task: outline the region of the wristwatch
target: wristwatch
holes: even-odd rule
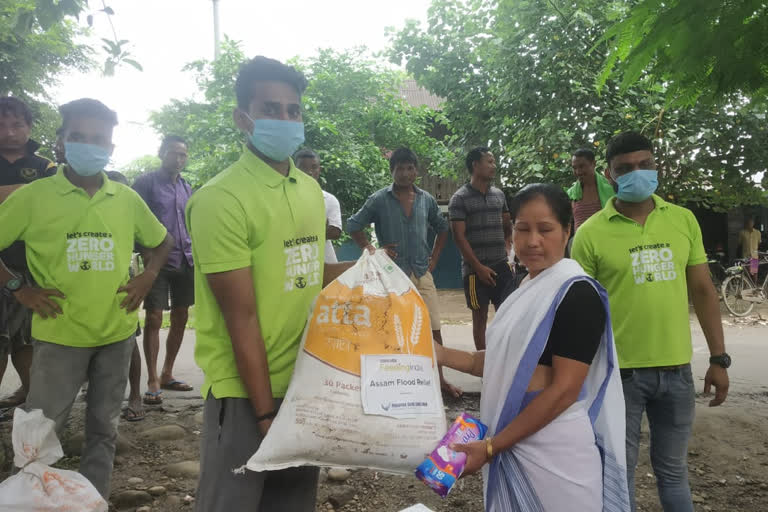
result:
[[[710,364],[715,364],[720,366],[725,369],[729,368],[732,362],[731,357],[726,353],[716,356],[712,356],[709,360]]]
[[[7,290],[12,293],[18,291],[23,285],[23,279],[17,276],[13,276],[9,281],[7,281],[4,287]]]

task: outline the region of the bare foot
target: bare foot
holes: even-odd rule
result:
[[[459,398],[464,393],[461,389],[451,384],[445,380],[441,380],[441,387],[442,391],[449,394],[455,398]]]
[[[19,388],[12,394],[0,399],[0,408],[5,408],[16,407],[21,405],[26,402],[27,392],[23,388]]]

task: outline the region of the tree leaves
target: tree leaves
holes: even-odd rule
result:
[[[594,148],[599,157],[610,137],[623,130],[639,130],[654,141],[662,182],[661,192],[674,196],[678,202],[697,201],[722,211],[736,205],[764,201],[753,180],[768,168],[766,128],[754,115],[761,110],[742,95],[730,94],[715,102],[696,102],[699,93],[666,81],[653,65],[659,60],[655,50],[677,41],[656,37],[657,45],[636,46],[636,35],[656,30],[655,20],[662,19],[664,6],[678,3],[657,0],[637,2],[646,11],[630,10],[635,3],[622,0],[580,0],[573,2],[526,0],[502,0],[486,3],[434,0],[426,28],[412,22],[392,37],[391,61],[404,64],[423,86],[447,99],[442,111],[451,122],[456,144],[467,147],[477,144],[490,145],[496,154],[502,183],[513,190],[533,181],[547,181],[566,185],[573,181],[568,156],[581,145]],[[622,67],[624,75],[616,73],[633,51],[651,55],[648,66]],[[621,25],[630,12],[647,14],[637,26]],[[686,41],[697,32],[685,29],[677,36]],[[475,21],[462,25],[460,19],[487,20],[487,24]],[[725,46],[718,52],[734,52]],[[598,93],[593,83],[603,84]]]
[[[52,25],[44,32],[36,20],[35,9],[36,3],[31,0],[8,0],[0,4],[0,95],[14,95],[29,103],[34,115],[33,137],[45,146],[52,144],[55,138],[55,132],[60,123],[59,116],[48,95],[50,88],[55,85],[58,75],[64,71],[84,71],[90,67],[90,49],[76,42],[80,32],[75,24],[67,20]]]
[[[625,91],[644,71],[671,83],[675,105],[692,105],[700,98],[711,103],[717,101],[730,94],[739,93],[751,96],[753,100],[765,101],[768,97],[768,32],[768,4],[763,0],[736,0],[725,2],[715,2],[708,0],[642,0],[635,3],[625,3],[629,8],[626,14],[609,27],[600,41],[608,44],[609,52],[606,56],[601,78],[616,71],[621,77],[620,85]],[[598,79],[598,86],[602,87],[605,83]]]
[[[128,58],[123,58],[122,61],[127,64],[130,65],[139,71],[143,71],[143,67],[136,61],[132,59]]]
[[[87,11],[88,5],[87,0],[8,0],[0,9],[5,14],[11,14],[10,30],[3,34],[13,33],[20,38],[38,36],[40,31],[45,32],[56,29],[61,26],[71,27],[68,18],[78,19],[83,12],[87,12],[86,18],[86,25],[91,28],[94,24],[96,15],[103,14],[109,17],[115,14],[114,9],[102,1],[103,8],[95,11]],[[102,39],[104,51],[108,54],[103,66],[104,75],[112,76],[116,69],[121,63],[125,63],[140,71],[144,70],[142,66],[126,51],[128,40],[118,40],[111,18],[109,23],[114,35],[114,40]]]
[[[450,175],[455,169],[456,159],[449,146],[431,135],[438,127],[447,130],[447,120],[442,114],[423,107],[410,107],[399,95],[399,86],[403,75],[381,67],[363,48],[344,52],[321,49],[315,57],[291,62],[309,77],[309,85],[302,99],[306,146],[318,152],[324,169],[321,179],[325,188],[338,197],[345,215],[355,212],[373,191],[391,182],[385,151],[408,145],[420,156],[423,168],[433,173]],[[238,43],[225,38],[220,57],[214,61],[195,61],[184,67],[192,73],[202,99],[174,100],[151,116],[152,123],[160,133],[183,135],[189,144],[189,170],[191,182],[200,185],[223,170],[239,156],[245,138],[232,123],[232,111],[235,107],[234,82],[239,66],[247,58]]]

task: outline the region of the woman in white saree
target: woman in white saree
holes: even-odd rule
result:
[[[487,331],[487,351],[471,353],[436,346],[439,364],[482,377],[481,420],[490,428],[487,440],[452,447],[469,455],[464,475],[483,469],[486,512],[547,512],[630,511],[626,480],[624,404],[605,290],[584,272],[577,262],[564,258],[572,216],[570,200],[558,186],[537,184],[526,187],[515,196],[510,209],[513,221],[513,241],[517,256],[530,272],[518,289],[505,300]]]

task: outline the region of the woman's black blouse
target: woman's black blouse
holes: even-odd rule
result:
[[[539,360],[539,365],[552,366],[552,359],[554,355],[579,361],[590,365],[596,354],[605,328],[606,318],[606,312],[599,295],[592,285],[585,281],[578,281],[571,286],[558,307],[546,347]]]

